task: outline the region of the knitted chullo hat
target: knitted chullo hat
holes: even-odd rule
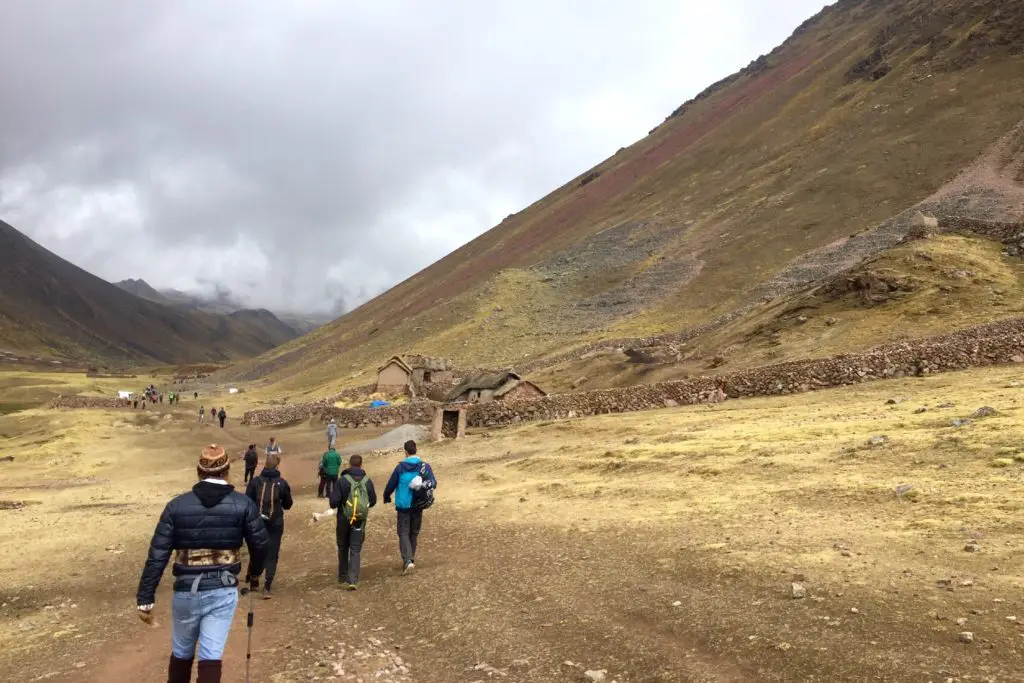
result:
[[[203,477],[210,478],[220,478],[229,470],[229,458],[223,447],[219,446],[215,444],[211,444],[203,450],[198,463],[198,470]]]

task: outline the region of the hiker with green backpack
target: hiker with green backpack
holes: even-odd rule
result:
[[[346,590],[356,590],[360,571],[360,554],[364,539],[369,509],[376,505],[377,498],[373,483],[362,468],[362,456],[352,455],[349,461],[349,467],[342,472],[330,496],[330,507],[337,509],[337,540],[339,564],[338,575],[338,583]]]

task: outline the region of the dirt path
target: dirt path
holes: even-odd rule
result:
[[[437,683],[503,680],[522,682],[583,681],[585,671],[606,671],[605,683],[763,681],[1017,681],[1024,662],[1024,605],[1021,599],[1020,471],[1015,464],[992,467],[992,460],[1020,450],[1019,395],[1013,370],[977,372],[967,384],[950,376],[828,394],[726,404],[722,407],[527,425],[425,449],[440,478],[439,503],[427,513],[415,574],[401,577],[392,508],[380,506],[371,515],[359,592],[337,590],[333,519],[313,526],[308,517],[326,506],[315,497],[315,466],[323,445],[322,426],[301,425],[277,432],[285,451],[283,470],[296,492],[296,506],[288,515],[274,600],[255,602],[253,681],[370,680]],[[0,641],[0,680],[86,681],[162,680],[169,651],[169,573],[157,597],[157,628],[145,628],[133,613],[133,594],[153,524],[164,502],[194,479],[193,453],[215,439],[237,453],[249,442],[264,443],[268,432],[119,415],[95,417],[130,461],[154,468],[139,479],[119,480],[125,464],[83,467],[60,475],[36,465],[5,481],[11,496],[38,497],[42,502],[8,517],[60,558],[59,566],[35,555],[38,572],[23,571],[5,552],[0,567],[15,578],[0,585],[0,619],[12,637]],[[244,681],[246,601],[242,602],[229,643],[225,681]],[[985,400],[1001,414],[961,431],[949,428],[949,420]],[[371,456],[365,466],[381,490],[398,456]],[[965,410],[916,415],[915,406],[952,399]],[[86,452],[51,425],[54,453]],[[909,480],[921,494],[915,501],[897,499],[891,487]],[[52,489],[25,489],[37,481],[73,480],[84,484]],[[872,434],[889,434],[891,443],[881,449],[864,445]],[[37,443],[42,425],[33,425],[25,443]],[[966,553],[964,538],[977,538],[978,551]],[[885,400],[892,395],[914,397],[893,407]],[[79,437],[87,444],[108,435],[101,431]],[[0,542],[14,550],[12,537],[0,527]],[[801,583],[806,597],[794,600],[791,584]],[[974,643],[958,642],[960,632],[971,632]]]

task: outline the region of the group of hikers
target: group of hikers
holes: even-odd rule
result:
[[[140,392],[130,394],[125,400],[125,404],[133,407],[133,409],[139,409],[140,401],[142,409],[146,409],[147,402],[151,404],[164,403],[164,394],[158,390],[154,385],[150,385]],[[167,394],[167,404],[172,405],[180,403],[180,394],[177,392],[171,392]],[[194,398],[198,400],[198,392],[194,392]]]
[[[219,425],[223,429],[225,425],[227,414],[223,406],[219,410],[215,407],[210,409],[209,413],[212,421],[215,419],[219,421]],[[205,407],[201,405],[198,411],[198,423],[204,424],[206,412]]]
[[[272,436],[265,449],[264,467],[258,476],[254,476],[258,460],[255,444],[250,444],[242,459],[245,465],[245,494],[238,493],[227,481],[231,460],[223,447],[214,444],[203,449],[197,467],[198,481],[189,492],[173,498],[164,509],[154,533],[137,592],[137,610],[143,622],[152,623],[156,589],[173,552],[172,651],[168,667],[168,683],[190,683],[198,643],[198,683],[219,683],[222,671],[222,657],[239,598],[240,550],[244,542],[250,555],[242,594],[260,589],[259,580],[263,576],[262,598],[270,600],[284,531],[284,513],[294,505],[291,490],[279,469],[283,450]],[[331,509],[337,511],[338,586],[350,592],[358,589],[362,547],[370,509],[377,504],[377,494],[372,480],[363,469],[361,455],[351,455],[346,469],[334,473],[328,496]],[[437,481],[429,464],[418,457],[415,441],[404,443],[405,457],[396,465],[382,494],[385,505],[394,499],[403,575],[414,571],[417,543],[424,511],[432,505]],[[337,429],[332,420],[328,428],[328,450],[321,462],[332,452],[331,463],[341,460],[335,449]]]

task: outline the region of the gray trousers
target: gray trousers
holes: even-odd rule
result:
[[[422,509],[397,510],[397,530],[401,555],[404,564],[414,561],[417,547],[417,538],[421,528],[423,513]]]
[[[357,583],[360,571],[360,555],[365,535],[366,519],[351,526],[346,520],[339,519],[336,536],[338,551],[338,578],[348,583]]]

